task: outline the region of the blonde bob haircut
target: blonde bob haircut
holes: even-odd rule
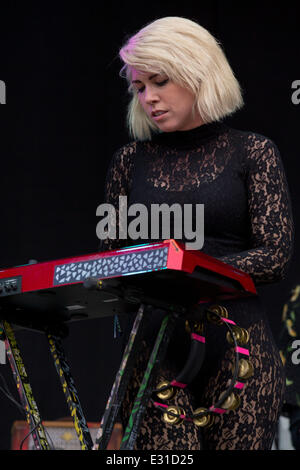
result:
[[[219,43],[207,30],[192,20],[180,17],[166,17],[154,21],[143,28],[133,36],[129,38],[119,52],[120,57],[124,64],[120,72],[121,76],[126,78],[129,86],[128,90],[132,96],[128,108],[127,123],[130,134],[135,140],[144,140],[151,139],[152,132],[161,132],[147,115],[139,101],[138,95],[131,83],[132,68],[142,73],[149,72],[167,75],[167,77],[175,83],[192,91],[195,97],[194,110],[198,109],[204,123],[218,121],[234,112],[243,106],[243,100],[240,86],[231,68]]]

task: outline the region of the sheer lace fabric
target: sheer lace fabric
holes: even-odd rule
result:
[[[292,253],[293,235],[293,225],[287,185],[280,155],[276,146],[271,140],[258,134],[234,130],[222,124],[209,124],[189,131],[155,135],[151,141],[130,143],[117,151],[113,157],[107,174],[105,200],[118,208],[120,195],[128,196],[128,205],[139,203],[147,207],[149,215],[153,204],[178,204],[182,207],[186,204],[204,204],[204,218],[205,241],[202,251],[250,274],[256,284],[275,282],[280,280],[285,276]],[[257,298],[229,303],[229,316],[239,325],[250,330],[250,353],[255,363],[255,375],[248,382],[241,395],[242,403],[238,410],[217,417],[213,426],[204,430],[204,447],[211,449],[268,449],[271,445],[276,421],[281,404],[284,381],[280,359],[264,312]],[[225,339],[224,331],[208,327],[207,340],[208,345],[205,363],[194,383],[177,397],[183,407],[210,406],[226,387],[230,368],[231,352]],[[200,449],[200,434],[197,428],[185,423],[177,427],[163,424],[161,413],[150,404],[143,422],[136,446],[140,449]],[[177,353],[186,340],[183,326],[172,341],[165,363],[162,367],[161,376],[172,379],[178,373],[181,363]],[[102,241],[101,246],[102,251],[156,240],[151,239],[151,217],[148,222],[148,236],[141,240],[119,239]],[[125,417],[130,407],[144,364],[138,364],[129,390],[124,410]],[[144,340],[147,348],[151,339],[150,333]],[[187,242],[183,229],[182,241]]]

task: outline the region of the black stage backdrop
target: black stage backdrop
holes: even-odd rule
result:
[[[262,293],[274,333],[278,338],[282,305],[294,283],[299,280],[297,230],[300,220],[298,208],[300,197],[298,174],[299,168],[299,131],[300,109],[296,99],[292,100],[294,81],[300,80],[299,59],[299,10],[294,2],[279,3],[255,1],[241,3],[231,1],[185,2],[173,1],[159,2],[42,2],[0,2],[0,79],[6,83],[6,105],[0,107],[1,182],[0,187],[1,214],[0,265],[6,267],[28,263],[29,258],[41,261],[94,252],[99,244],[96,235],[96,208],[103,200],[103,186],[106,170],[113,151],[129,140],[124,124],[127,99],[125,82],[119,76],[118,50],[126,36],[132,34],[145,24],[162,16],[183,16],[197,21],[212,32],[221,42],[244,91],[246,107],[226,122],[235,127],[260,133],[273,139],[281,151],[290,187],[296,227],[295,253],[288,278],[279,284],[265,288]],[[112,319],[73,323],[68,337],[64,342],[87,421],[100,421],[120,358],[120,339],[113,339]],[[40,412],[44,420],[53,420],[69,415],[44,335],[26,330],[16,332]],[[14,421],[25,417],[0,390],[0,449],[9,449],[11,428]],[[13,396],[17,397],[9,365],[0,365],[1,377],[6,380]]]

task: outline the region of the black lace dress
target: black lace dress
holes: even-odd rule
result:
[[[112,159],[107,175],[104,200],[118,208],[119,195],[128,196],[128,204],[141,203],[147,207],[150,215],[150,204],[204,204],[205,241],[202,251],[250,274],[257,285],[280,281],[285,275],[292,251],[293,237],[293,225],[286,179],[278,150],[271,140],[258,134],[235,130],[221,123],[212,123],[190,130],[154,135],[151,141],[130,143],[116,152]],[[222,302],[228,310],[230,318],[250,332],[249,349],[255,373],[241,393],[241,404],[237,410],[217,415],[212,426],[203,430],[203,440],[202,448],[218,450],[249,449],[270,449],[283,396],[284,380],[281,361],[264,311],[258,298]],[[204,365],[194,382],[178,394],[174,402],[190,413],[198,407],[209,407],[217,401],[232,376],[233,348],[228,347],[223,329],[208,324],[206,335],[207,345]],[[136,442],[136,449],[155,450],[200,450],[200,431],[196,426],[184,421],[179,427],[162,422],[162,413],[150,402]],[[183,324],[178,324],[157,382],[164,378],[168,380],[174,379],[188,356],[189,340]],[[126,423],[145,364],[150,339],[157,326],[153,315],[153,322],[144,338],[144,353],[136,366],[134,377],[127,392],[123,413],[123,418]],[[152,241],[149,237],[142,240],[107,240],[101,243],[101,250],[108,250],[123,246]]]

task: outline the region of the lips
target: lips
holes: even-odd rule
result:
[[[163,110],[156,110],[151,112],[151,117],[154,119],[158,119],[167,113],[167,111]]]

